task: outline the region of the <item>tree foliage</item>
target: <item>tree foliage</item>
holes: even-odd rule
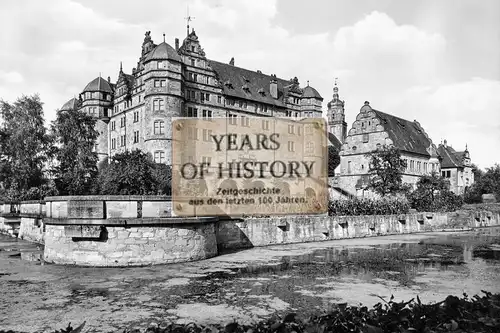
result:
[[[170,194],[170,189],[171,171],[169,166],[157,164],[154,163],[150,155],[138,150],[128,151],[115,155],[111,158],[109,163],[104,163],[103,167],[99,170],[98,178],[95,190],[96,193],[106,195],[145,195]]]
[[[449,190],[450,183],[435,172],[430,175],[425,175],[420,177],[416,184],[417,188],[409,196],[412,208],[416,209],[419,211],[453,211],[461,207],[463,203],[462,197],[456,195]]]
[[[47,153],[51,144],[50,137],[47,133],[44,125],[43,106],[38,94],[31,96],[24,95],[11,104],[5,101],[0,101],[0,110],[2,118],[2,124],[0,128],[0,182],[7,193],[7,200],[20,200],[26,196],[28,191],[37,192],[31,188],[39,188],[47,182],[44,173],[44,167],[47,160]]]
[[[407,190],[406,186],[402,183],[402,174],[406,167],[406,162],[401,157],[400,151],[395,146],[384,146],[366,155],[370,159],[369,164],[370,182],[367,188],[382,196],[403,192]]]
[[[335,174],[335,170],[340,163],[340,159],[339,152],[334,146],[328,146],[328,175],[330,176],[334,176]]]
[[[52,134],[56,143],[52,152],[56,161],[55,165],[52,170],[55,177],[56,186],[61,195],[83,195],[90,194],[93,184],[97,176],[97,165],[98,157],[94,149],[95,142],[99,134],[95,129],[95,119],[81,111],[58,111],[56,120],[51,124]]]
[[[488,168],[487,167],[485,172],[477,168],[475,170],[473,167],[474,177],[474,183],[471,187],[466,190],[464,197],[464,201],[468,203],[478,203],[482,202],[482,195],[484,194],[491,193],[495,195],[496,200],[500,202],[500,164],[496,164],[492,167]]]

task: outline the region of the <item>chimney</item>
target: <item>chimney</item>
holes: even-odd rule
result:
[[[271,75],[270,86],[270,95],[275,99],[279,98],[278,97],[278,91],[276,75],[272,74],[274,75]]]
[[[445,144],[443,144],[445,148],[446,146],[447,148],[447,140],[445,139],[443,143]]]
[[[234,66],[234,57],[232,57],[229,63],[230,65]]]
[[[111,83],[110,76],[108,76],[107,80],[110,84]]]
[[[175,38],[175,50],[178,51],[179,49],[179,39],[177,38]]]

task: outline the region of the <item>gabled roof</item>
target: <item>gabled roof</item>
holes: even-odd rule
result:
[[[444,144],[440,144],[438,147],[438,152],[441,157],[442,157],[441,168],[459,168],[464,167],[464,158],[465,152],[456,152],[452,147],[443,145]]]
[[[178,62],[182,62],[181,58],[175,49],[171,46],[165,42],[163,42],[158,45],[151,51],[148,53],[144,61],[146,62],[152,60],[173,60]]]
[[[288,80],[278,78],[258,72],[253,71],[220,62],[209,60],[210,65],[216,73],[221,84],[224,94],[233,97],[284,107],[283,97],[287,86],[291,84]],[[277,100],[270,95],[270,80],[277,80],[278,94]]]
[[[72,98],[63,105],[60,109],[60,111],[73,111],[79,109],[79,100],[75,98]]]
[[[414,121],[412,122],[386,113],[372,109],[380,120],[382,125],[392,141],[395,147],[402,151],[410,152],[428,156],[430,156],[430,152],[427,150],[431,147],[432,142],[418,122]]]
[[[89,83],[87,85],[84,89],[83,92],[104,92],[113,93],[113,89],[111,84],[106,80],[101,77],[97,77]]]

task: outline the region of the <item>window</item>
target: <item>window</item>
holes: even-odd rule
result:
[[[314,152],[314,143],[312,142],[308,142],[306,145],[306,153],[311,154]]]
[[[190,59],[191,65],[191,66],[195,66],[195,59],[190,58],[192,59]],[[194,48],[193,46],[193,50],[194,52]]]
[[[208,93],[205,94],[205,99],[206,101],[210,101],[210,94]]]
[[[348,161],[347,166],[347,173],[350,174],[352,170],[351,169],[351,161]]]
[[[288,133],[290,134],[294,134],[294,125],[288,125]]]
[[[139,120],[139,111],[134,111],[134,122],[138,122]]]
[[[154,122],[154,134],[164,134],[164,121],[160,120],[158,120]]]
[[[233,114],[229,114],[229,123],[232,125],[237,125],[237,115]]]
[[[212,130],[203,129],[203,140],[209,142],[207,141],[211,141]]]
[[[425,161],[423,164],[424,168],[423,172],[424,171],[426,174],[428,170],[427,167],[427,163]]]
[[[112,121],[111,124],[111,130],[114,131],[115,129],[115,124],[116,126],[115,121]]]
[[[159,164],[165,163],[165,152],[163,151],[155,151],[154,154],[154,162],[157,163],[161,163]]]
[[[198,74],[194,73],[193,73],[193,81],[196,82],[198,81]]]
[[[137,143],[139,142],[139,131],[134,131],[134,141],[132,142]]]
[[[363,143],[365,143],[369,142],[369,135],[368,133],[364,133],[363,136]]]
[[[193,127],[189,127],[188,130],[188,139],[195,140],[197,140],[197,128]]]
[[[241,125],[245,127],[249,127],[249,118],[244,116],[242,116],[241,119]]]
[[[289,152],[293,152],[295,151],[294,146],[294,142],[292,141],[288,141],[288,150]]]
[[[112,149],[116,149],[116,140],[114,137],[111,141],[111,143]]]
[[[121,128],[125,127],[126,122],[126,118],[124,117],[123,116],[120,120],[120,127],[123,127]]]
[[[199,116],[197,114],[197,109],[192,107],[188,107],[188,109],[187,116],[190,117],[195,117]]]
[[[191,91],[191,98],[192,100],[196,100],[196,95],[195,91]]]
[[[269,120],[262,120],[262,128],[265,130],[269,130]]]
[[[421,172],[421,163],[419,160],[417,163],[417,171],[420,172]]]
[[[212,118],[212,111],[210,110],[203,110],[202,112],[203,118]]]
[[[220,105],[222,102],[222,97],[221,96],[217,96],[217,101]]]
[[[120,146],[124,147],[126,143],[126,137],[125,135],[121,135],[120,138]]]
[[[164,100],[160,99],[157,99],[153,100],[153,110],[156,111],[163,110],[164,106]]]

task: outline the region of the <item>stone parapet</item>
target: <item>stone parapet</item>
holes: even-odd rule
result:
[[[250,218],[235,220],[221,220],[216,224],[217,242],[220,249],[233,249],[272,245],[319,241],[339,239],[414,233],[430,231],[467,230],[471,228],[493,226],[500,225],[500,214],[487,211],[473,211],[463,210],[449,213],[418,213],[395,215],[343,216],[293,216],[258,218]]]

